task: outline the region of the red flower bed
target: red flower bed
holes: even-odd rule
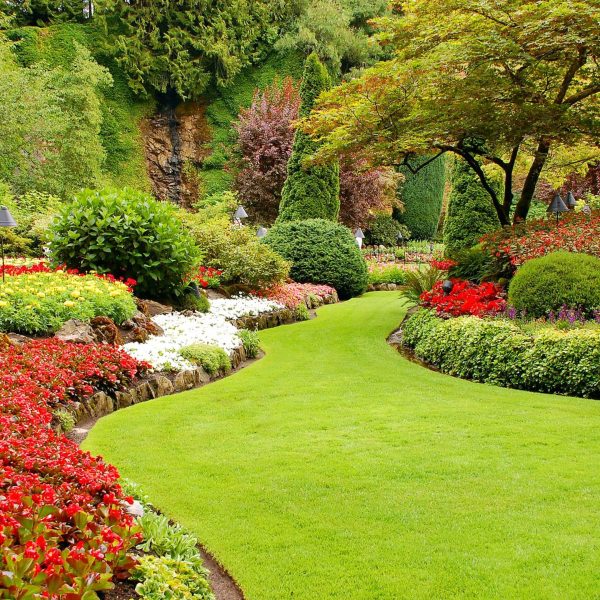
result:
[[[513,269],[518,267],[527,261],[560,250],[585,253],[600,257],[600,213],[596,212],[590,216],[580,213],[572,213],[562,216],[557,227],[555,219],[538,219],[488,234],[481,239],[483,246],[494,256],[502,262],[509,263]]]
[[[210,267],[206,267],[202,266],[198,268],[198,272],[192,279],[203,288],[216,288],[220,286],[221,281],[220,279],[223,272],[220,270]]]
[[[0,278],[3,274],[12,276],[36,273],[48,273],[55,272],[60,270],[72,275],[84,276],[86,273],[81,272],[77,269],[67,269],[64,265],[54,268],[49,266],[46,262],[41,261],[29,266],[21,265],[23,266],[10,265],[0,266]],[[131,293],[138,282],[134,279],[121,277],[117,278],[110,274],[105,274],[93,273],[96,277],[113,282],[119,281],[125,284],[128,288]]]
[[[452,279],[453,287],[451,292],[447,295],[442,288],[443,282],[437,282],[431,291],[423,293],[420,298],[423,306],[429,308],[434,308],[441,317],[455,317],[463,315],[471,315],[480,317],[495,315],[505,310],[506,306],[502,287],[493,283],[483,283],[478,285],[459,279]]]
[[[304,284],[293,282],[274,286],[269,289],[255,292],[254,295],[268,299],[282,304],[291,309],[294,309],[304,302],[306,298],[312,295],[322,298],[328,297],[336,292],[334,288],[326,285]]]
[[[13,599],[37,598],[73,600],[90,597],[93,592],[109,588],[113,577],[126,577],[134,565],[127,551],[139,541],[139,535],[124,506],[132,500],[123,496],[115,468],[79,449],[77,445],[51,429],[51,408],[88,397],[95,389],[116,390],[147,368],[113,346],[75,345],[52,339],[30,342],[19,348],[0,343],[0,596]]]
[[[456,261],[449,259],[445,259],[437,260],[433,259],[429,263],[432,267],[441,271],[447,271],[458,264]]]

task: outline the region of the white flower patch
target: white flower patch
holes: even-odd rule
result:
[[[124,350],[136,359],[145,361],[151,364],[155,370],[179,371],[192,368],[193,365],[178,354],[181,348],[197,343],[219,346],[229,354],[242,345],[237,329],[228,319],[232,320],[248,315],[255,315],[283,308],[279,303],[255,297],[239,297],[237,298],[212,300],[210,312],[205,314],[199,313],[188,316],[175,312],[154,317],[153,321],[163,329],[164,335],[152,336],[144,343],[133,342],[123,345]]]

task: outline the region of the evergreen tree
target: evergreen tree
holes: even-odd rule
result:
[[[444,232],[444,239],[447,254],[451,255],[462,249],[470,248],[477,244],[482,236],[498,228],[498,219],[494,208],[489,199],[489,195],[483,187],[477,175],[465,161],[457,160],[453,168],[452,181],[452,190],[449,201],[447,220]],[[498,192],[501,186],[494,182],[495,187]]]
[[[316,151],[318,144],[302,131],[296,131],[292,152],[288,165],[288,175],[283,188],[278,221],[302,220],[312,218],[320,218],[337,221],[340,208],[340,188],[339,163],[323,165],[305,166],[304,162]],[[302,84],[300,91],[301,100],[300,117],[306,117],[310,113],[319,94],[330,87],[330,77],[316,54],[312,53],[306,60]]]

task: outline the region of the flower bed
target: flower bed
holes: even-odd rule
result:
[[[0,288],[0,331],[30,334],[43,334],[57,331],[63,323],[70,319],[89,320],[97,316],[107,316],[119,324],[134,315],[137,309],[129,285],[108,276],[84,275],[60,271],[48,271],[39,266],[32,272],[29,267],[15,267],[20,273],[7,276],[5,282]]]
[[[0,469],[2,473],[0,488],[0,588],[11,598],[71,598],[94,597],[94,592],[112,587],[111,579],[127,576],[135,565],[127,551],[139,541],[139,535],[125,507],[130,499],[125,498],[118,483],[118,473],[115,468],[81,450],[73,443],[50,428],[52,420],[51,408],[89,397],[95,388],[116,390],[145,370],[145,366],[111,346],[73,345],[55,340],[34,341],[18,348],[3,342],[0,346]]]
[[[451,291],[447,294],[442,290],[443,282],[439,281],[433,287],[431,291],[425,292],[420,296],[422,306],[435,309],[438,315],[446,317],[455,317],[463,315],[482,316],[489,316],[498,314],[505,310],[506,304],[502,287],[493,283],[484,283],[477,285],[464,280],[452,279],[453,286]]]
[[[408,269],[396,263],[388,263],[368,262],[368,281],[370,286],[378,286],[384,284],[404,285],[406,282]]]
[[[440,319],[434,311],[421,309],[407,320],[402,327],[403,343],[414,350],[415,355],[445,373],[486,383],[535,391],[595,398],[600,398],[600,378],[597,373],[600,362],[600,328],[581,328],[562,331],[548,327],[533,331],[520,327],[518,323],[502,319],[482,319],[471,316],[448,319]]]
[[[600,257],[600,214],[597,210],[590,217],[582,213],[570,213],[561,217],[558,226],[553,219],[540,219],[529,221],[523,224],[499,230],[482,238],[483,247],[499,261],[509,265],[513,270],[529,260],[560,250],[584,253]]]
[[[297,283],[293,282],[275,286],[263,291],[256,292],[256,295],[273,301],[290,309],[295,309],[300,305],[307,302],[312,297],[316,297],[323,301],[328,298],[336,295],[335,289],[330,286],[305,283]]]

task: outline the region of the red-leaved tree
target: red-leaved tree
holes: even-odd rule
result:
[[[249,108],[241,110],[237,121],[234,126],[238,134],[236,158],[229,164],[229,169],[234,172],[234,187],[245,205],[252,220],[265,226],[273,223],[277,217],[283,185],[287,175],[287,164],[291,153],[294,136],[294,123],[298,116],[300,101],[298,85],[289,77],[262,90],[257,90]],[[360,165],[342,166],[340,174],[340,220],[349,227],[364,227],[375,212],[389,209],[395,201],[395,193],[399,176],[391,169],[381,167],[366,170]]]

